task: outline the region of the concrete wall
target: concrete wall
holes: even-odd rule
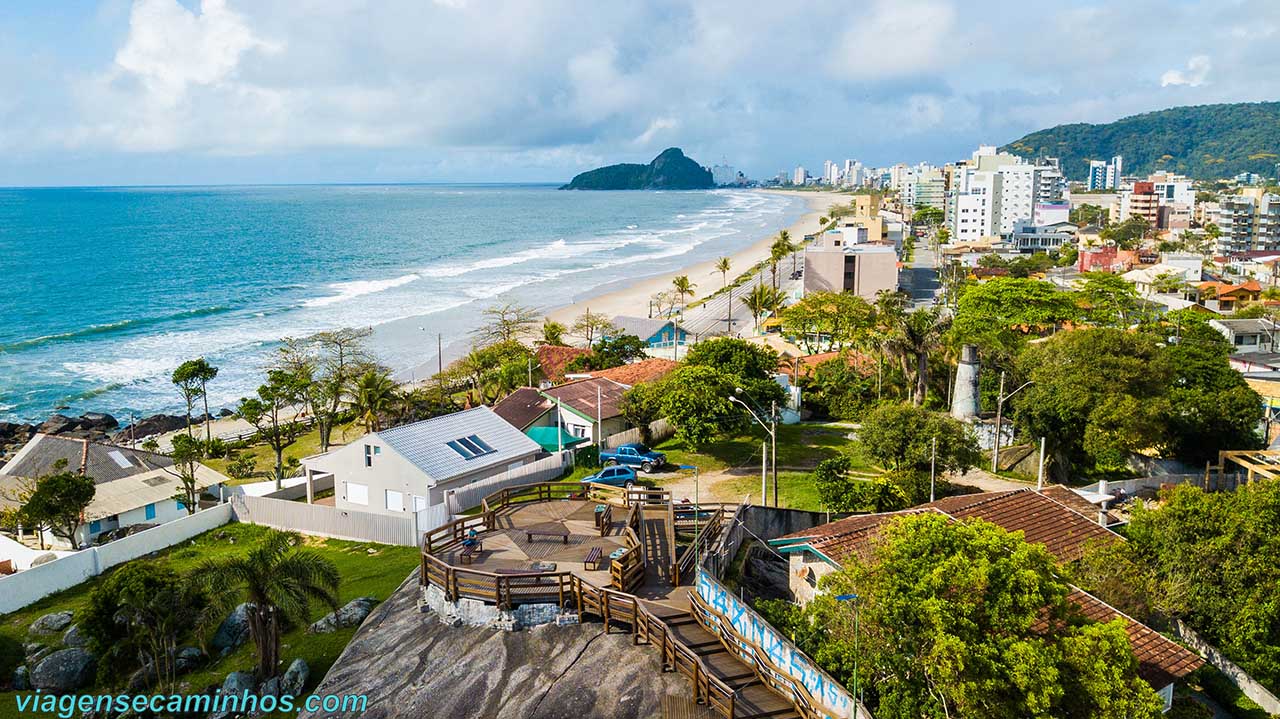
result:
[[[0,577],[0,613],[13,612],[49,595],[72,587],[114,566],[174,545],[229,522],[232,514],[230,505],[222,504],[98,547],[92,547],[8,576]]]
[[[1250,699],[1271,715],[1280,715],[1280,699],[1255,680],[1241,668],[1227,658],[1215,647],[1207,642],[1182,621],[1174,620],[1175,634],[1207,661],[1221,671]]]
[[[306,477],[290,477],[281,481],[281,489],[277,490],[274,480],[230,486],[225,488],[222,494],[227,499],[235,495],[263,496],[291,500],[303,498],[306,496]],[[334,489],[334,481],[332,475],[322,475],[313,480],[313,488],[315,492]]]
[[[854,717],[856,703],[847,690],[823,671],[779,632],[705,571],[699,571],[697,589],[699,596],[724,617],[744,637],[776,665],[805,687],[821,705],[823,710],[831,717]]]

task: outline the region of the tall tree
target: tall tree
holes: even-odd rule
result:
[[[731,269],[731,261],[729,257],[725,257],[721,256],[716,262],[715,269],[722,273],[722,288],[727,287],[727,274]]]
[[[927,470],[933,462],[939,472],[963,472],[980,462],[980,453],[976,439],[968,425],[941,412],[933,412],[913,405],[884,403],[865,416],[858,433],[858,438],[868,455],[887,468],[898,470],[908,469]]]
[[[477,342],[484,345],[523,339],[535,334],[540,315],[533,309],[511,301],[486,307],[482,312],[484,323],[473,332]]]
[[[219,370],[202,357],[184,362],[172,374],[172,381],[179,389],[185,401],[187,410],[187,424],[188,434],[191,435],[191,412],[195,397],[203,398],[206,435],[205,440],[206,445],[212,441],[207,388],[207,384],[216,378]]]
[[[757,284],[745,296],[740,298],[741,302],[747,307],[752,314],[755,324],[755,328],[758,334],[760,327],[760,319],[765,315],[776,311],[782,304],[781,293],[775,288],[767,285]]]
[[[301,390],[299,400],[315,420],[320,436],[320,452],[327,452],[331,444],[333,430],[344,408],[344,403],[355,378],[377,365],[365,344],[372,333],[371,328],[344,328],[338,330],[322,332],[303,339],[286,338],[277,358],[277,368],[293,375],[299,379]]]
[[[49,528],[54,535],[65,540],[77,551],[81,548],[76,530],[85,522],[85,512],[97,493],[94,478],[74,472],[62,470],[39,478],[20,511],[24,525]]]
[[[205,561],[196,571],[210,599],[209,623],[217,622],[239,603],[247,600],[249,632],[257,653],[257,677],[264,680],[277,674],[280,657],[280,637],[286,622],[303,627],[309,622],[312,604],[317,601],[336,610],[338,606],[339,571],[332,561],[311,550],[298,548],[298,535],[270,530],[260,543],[245,555]]]
[[[939,307],[917,309],[897,316],[890,326],[890,334],[884,338],[883,345],[887,353],[898,360],[904,375],[912,386],[912,401],[917,407],[924,403],[928,388],[930,355],[942,346],[942,341],[951,324],[950,318],[942,314]]]
[[[197,470],[203,453],[199,444],[189,436],[177,435],[173,438],[170,456],[174,463],[173,468],[167,471],[176,476],[179,482],[173,499],[184,507],[190,516],[199,510],[199,499],[201,492],[198,486]]]
[[[379,430],[382,418],[391,410],[396,394],[396,385],[389,375],[378,370],[370,369],[356,379],[351,391],[350,404],[362,419],[367,432],[374,432]]]
[[[589,308],[576,319],[571,329],[573,334],[584,339],[587,348],[593,346],[598,336],[602,336],[611,332],[616,329],[608,316],[602,313],[592,313]]]
[[[238,414],[247,422],[255,427],[258,436],[272,448],[275,458],[274,475],[277,488],[281,486],[284,469],[283,450],[294,441],[301,432],[303,426],[296,416],[290,413],[305,389],[305,379],[292,372],[280,369],[272,369],[267,371],[267,382],[257,389],[256,396],[244,398],[239,403]]]
[[[685,309],[685,298],[694,294],[694,290],[696,289],[696,285],[690,281],[687,275],[682,275],[674,278],[672,282],[673,288],[680,299],[681,307],[681,316],[683,316]]]
[[[564,324],[549,318],[544,318],[542,326],[542,338],[535,343],[539,345],[556,346],[565,346],[564,336],[568,329]]]

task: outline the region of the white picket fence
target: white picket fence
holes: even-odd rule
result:
[[[11,575],[0,577],[0,614],[16,611],[48,595],[70,588],[115,566],[177,544],[229,522],[232,518],[231,505],[221,504],[178,519],[99,546],[94,546]]]
[[[237,521],[271,527],[282,530],[346,540],[408,546],[417,546],[416,514],[400,516],[362,512],[274,498],[239,495],[232,498],[230,505]]]
[[[569,451],[564,451],[494,476],[479,480],[464,487],[446,491],[445,502],[441,506],[447,506],[449,513],[461,513],[480,505],[483,498],[502,489],[514,486],[555,480],[571,465],[573,453]],[[427,527],[422,531],[428,531],[435,527]],[[421,520],[419,526],[425,526]]]

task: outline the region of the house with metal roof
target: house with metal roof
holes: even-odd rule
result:
[[[18,496],[42,477],[64,471],[74,472],[92,478],[95,483],[95,496],[85,511],[82,525],[77,531],[77,538],[81,546],[94,543],[101,535],[127,527],[151,527],[189,515],[185,505],[174,498],[182,486],[178,471],[170,457],[152,452],[82,439],[36,433],[0,470],[0,506],[16,506]],[[221,485],[229,481],[225,476],[202,464],[196,464],[196,486],[212,499],[217,499]],[[66,542],[47,533],[45,543],[61,546]]]
[[[369,434],[349,444],[301,461],[310,482],[329,474],[334,480],[335,506],[342,509],[381,514],[398,515],[442,504],[447,492],[535,461],[543,451],[539,444],[487,407],[482,406]]]
[[[1125,540],[1082,512],[1083,505],[1073,500],[1061,501],[1061,491],[1046,492],[1028,488],[949,497],[902,511],[856,515],[769,540],[768,544],[789,559],[789,587],[795,600],[805,604],[820,592],[819,579],[838,570],[846,563],[870,559],[878,533],[897,518],[924,513],[936,513],[955,521],[980,519],[997,525],[1010,532],[1021,532],[1028,543],[1040,544],[1060,562],[1067,565],[1080,559],[1089,544]],[[1166,700],[1166,710],[1172,704],[1174,684],[1204,664],[1199,656],[1085,591],[1073,586],[1068,599],[1085,619],[1104,623],[1123,618],[1140,675]]]
[[[606,334],[605,338],[614,338],[627,335],[636,336],[651,348],[667,348],[687,344],[688,332],[673,320],[662,318],[645,318],[625,316],[616,316],[611,321],[614,330]]]

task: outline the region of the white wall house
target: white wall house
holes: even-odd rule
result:
[[[484,406],[369,434],[345,446],[301,460],[309,479],[332,474],[336,508],[380,514],[400,515],[443,503],[447,492],[535,461],[542,451],[538,444]]]
[[[173,497],[180,492],[181,482],[173,460],[165,455],[119,446],[51,435],[37,434],[0,470],[0,503],[17,504],[12,498],[39,478],[61,471],[80,473],[95,479],[95,497],[84,512],[84,522],[77,531],[78,542],[82,545],[94,543],[101,534],[130,526],[163,524],[188,515],[187,508]],[[216,498],[221,487],[229,479],[205,465],[197,464],[196,469],[196,485],[204,494]],[[67,546],[66,541],[46,532],[44,541],[51,546]]]

